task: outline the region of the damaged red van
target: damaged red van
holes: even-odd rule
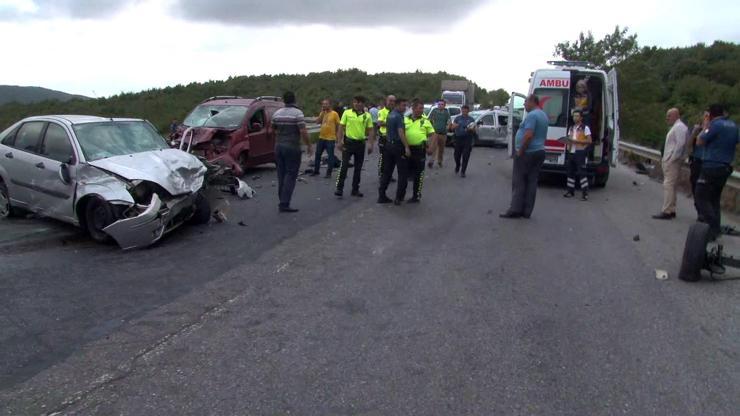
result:
[[[242,176],[247,168],[267,163],[275,163],[274,140],[271,130],[271,118],[275,111],[285,106],[279,97],[265,96],[252,99],[235,96],[216,96],[207,99],[196,106],[184,121],[173,138],[172,145],[186,151],[205,158],[210,162],[231,167],[237,176]]]

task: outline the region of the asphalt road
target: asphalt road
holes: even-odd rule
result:
[[[0,414],[188,415],[736,415],[740,405],[740,281],[685,283],[676,278],[685,233],[695,216],[690,199],[680,198],[678,220],[663,223],[649,218],[660,208],[660,185],[623,168],[614,171],[606,189],[593,191],[590,202],[564,199],[558,183],[542,184],[532,220],[501,220],[495,214],[506,209],[510,193],[510,162],[500,150],[475,148],[468,178],[455,177],[450,168],[428,172],[423,203],[417,206],[378,206],[374,202],[377,179],[372,160],[364,174],[365,199],[334,199],[330,179],[309,178],[297,187],[294,205],[302,210],[294,216],[277,214],[272,168],[255,171],[258,198],[246,201],[232,200],[228,223],[182,228],[151,249],[129,252],[94,244],[70,227],[51,222],[28,219],[0,222]],[[669,280],[655,280],[655,268],[668,270]]]

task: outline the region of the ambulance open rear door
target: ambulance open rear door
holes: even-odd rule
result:
[[[607,108],[608,126],[611,132],[611,158],[610,163],[612,167],[616,167],[618,158],[620,136],[619,117],[619,105],[618,82],[616,69],[612,69],[607,76],[607,98],[606,102]]]
[[[524,104],[526,100],[526,96],[520,93],[512,92],[511,94],[509,106],[509,115],[507,127],[507,138],[509,155],[513,158],[515,146],[514,145],[516,132],[524,118],[525,109]]]

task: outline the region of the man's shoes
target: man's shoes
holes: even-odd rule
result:
[[[355,197],[359,197],[360,198],[364,196],[364,194],[360,192],[358,191],[360,190],[355,190],[357,191],[352,191],[351,196]]]
[[[319,174],[319,172],[317,171],[313,171],[308,175],[311,176],[318,176]]]
[[[674,213],[668,213],[662,212],[658,214],[652,216],[653,219],[666,220],[670,220],[676,217],[676,214]]]
[[[509,211],[499,214],[500,219],[501,218],[512,219],[521,218],[522,216],[522,214]]]
[[[432,161],[428,162],[427,167],[430,169],[432,169],[434,165],[434,163],[435,162]]]
[[[393,202],[392,200],[385,195],[380,195],[377,201],[378,204],[387,204]]]
[[[458,166],[456,166],[454,171],[456,174],[460,172],[460,167]]]
[[[562,196],[565,198],[570,198],[574,197],[574,193],[570,191],[568,191]]]
[[[410,204],[415,204],[420,203],[420,199],[415,197],[411,198],[408,202]]]
[[[334,195],[340,198],[343,197],[343,191],[339,190],[338,190],[336,191],[335,191]]]
[[[299,211],[298,209],[292,208],[289,206],[279,206],[279,212],[284,213],[295,213]]]
[[[463,172],[460,174],[461,178],[466,178],[466,174],[467,173]]]
[[[438,166],[440,169],[443,168],[443,164],[442,162],[438,162]]]
[[[331,172],[327,172],[324,177],[325,178],[331,178]]]
[[[581,201],[588,201],[588,195],[587,193],[583,193],[581,197]],[[675,217],[675,214],[674,215]]]
[[[393,202],[395,206],[400,206],[402,204],[402,200],[398,199],[395,199]]]

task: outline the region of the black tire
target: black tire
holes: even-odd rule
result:
[[[0,179],[0,219],[12,217],[16,214],[16,209],[11,206],[9,193],[7,187],[4,182]]]
[[[194,212],[192,217],[188,221],[189,224],[196,225],[203,225],[207,224],[210,220],[211,216],[211,209],[209,201],[200,193],[199,193],[195,200],[194,207]]]
[[[695,223],[690,227],[685,244],[679,276],[679,279],[690,282],[695,282],[701,279],[701,269],[705,266],[707,245],[709,240],[709,225],[704,223]]]
[[[606,174],[598,175],[595,176],[593,186],[596,188],[605,188],[609,178],[609,173],[607,172]]]
[[[86,203],[84,212],[86,229],[88,233],[93,240],[99,243],[108,243],[112,242],[112,237],[102,230],[117,220],[113,208],[110,203],[98,197],[93,197]]]
[[[248,161],[249,159],[249,155],[247,151],[243,152],[239,154],[238,162],[239,166],[244,174],[246,174]]]

